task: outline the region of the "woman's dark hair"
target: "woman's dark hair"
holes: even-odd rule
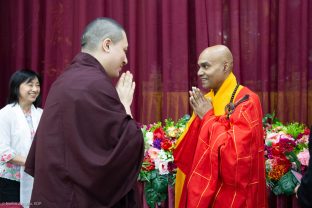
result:
[[[8,104],[15,103],[15,104],[18,103],[19,99],[19,89],[21,84],[25,82],[28,83],[32,81],[33,79],[37,78],[39,82],[40,86],[41,84],[41,79],[39,75],[35,72],[31,70],[27,69],[23,69],[18,71],[17,71],[11,76],[9,86],[9,93]],[[40,92],[37,98],[33,104],[36,108],[40,103],[41,99],[41,94]]]

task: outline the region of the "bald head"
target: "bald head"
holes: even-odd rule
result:
[[[211,61],[216,62],[221,62],[225,63],[230,73],[232,71],[233,67],[233,57],[231,52],[228,47],[227,47],[223,45],[214,45],[216,46],[212,46],[205,49],[204,48],[203,52],[199,55],[202,56],[205,58],[209,58]]]
[[[233,57],[231,52],[226,46],[222,45],[217,45],[210,47],[206,48],[200,55],[198,61],[199,68],[198,75],[201,78],[203,87],[209,90],[213,90],[216,93],[233,69]]]

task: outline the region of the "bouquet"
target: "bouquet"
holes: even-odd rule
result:
[[[147,203],[150,207],[154,207],[156,203],[160,204],[161,202],[166,200],[167,196],[168,185],[173,186],[175,182],[176,169],[176,165],[174,164],[173,151],[174,146],[176,141],[183,132],[185,128],[187,122],[190,118],[190,115],[186,115],[175,123],[172,119],[165,119],[164,126],[159,122],[149,125],[144,125],[141,129],[143,133],[145,146],[145,153],[143,163],[140,172],[138,180],[145,183],[144,190],[145,196]]]
[[[266,177],[267,186],[272,190],[275,195],[282,195],[280,194],[290,195],[294,193],[294,189],[300,182],[302,174],[306,171],[310,158],[308,149],[309,129],[305,125],[296,122],[285,125],[283,124],[273,115],[268,114],[263,119],[265,138],[265,155]]]

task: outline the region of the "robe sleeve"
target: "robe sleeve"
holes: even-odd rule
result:
[[[64,119],[65,122],[78,122],[74,125],[78,127],[77,132],[71,131],[64,132],[67,142],[66,146],[70,145],[72,148],[65,148],[65,156],[67,159],[67,165],[70,177],[74,184],[78,184],[79,190],[86,190],[96,198],[111,206],[132,189],[136,182],[144,152],[143,141],[143,135],[141,131],[134,120],[122,110],[123,107],[119,101],[99,90],[98,94],[102,94],[101,98],[94,99],[95,95],[89,98],[90,92],[82,93],[80,98],[76,101],[76,106],[74,110],[76,116],[75,119]],[[79,113],[84,111],[84,115]],[[84,122],[89,121],[90,123]]]
[[[218,197],[218,192],[222,185],[220,182],[232,186],[236,193],[234,207],[245,207],[247,193],[245,193],[246,187],[249,183],[257,182],[257,178],[251,170],[257,169],[253,163],[253,158],[259,158],[259,151],[263,153],[263,146],[262,115],[260,106],[252,100],[249,100],[236,107],[235,111],[231,116],[229,121],[223,116],[215,116],[213,111],[209,111],[204,117],[202,121],[202,127],[199,136],[200,145],[197,145],[196,155],[193,161],[199,161],[193,164],[193,170],[189,179],[188,188],[189,207],[197,206],[202,207],[207,205],[211,206],[214,202],[214,199]],[[228,196],[231,201],[233,196]],[[199,184],[204,188],[198,188]]]
[[[193,138],[197,138],[201,127],[201,121],[198,116],[194,119],[194,120],[190,125],[187,131],[187,132],[180,142],[176,148],[173,153],[174,155],[175,163],[184,174],[188,174],[191,168],[190,164],[192,164],[192,159],[190,158],[194,158],[194,155],[197,144],[197,140]]]

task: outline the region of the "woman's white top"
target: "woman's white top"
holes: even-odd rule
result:
[[[36,131],[42,112],[42,108],[36,108],[32,104],[30,114],[26,115],[23,112],[19,104],[9,104],[0,110],[0,177],[18,181],[20,181],[20,201],[26,208],[29,203],[33,184],[33,178],[24,172],[24,167],[12,164],[8,162],[17,155],[20,155],[26,158],[28,154],[32,141],[35,130]]]

